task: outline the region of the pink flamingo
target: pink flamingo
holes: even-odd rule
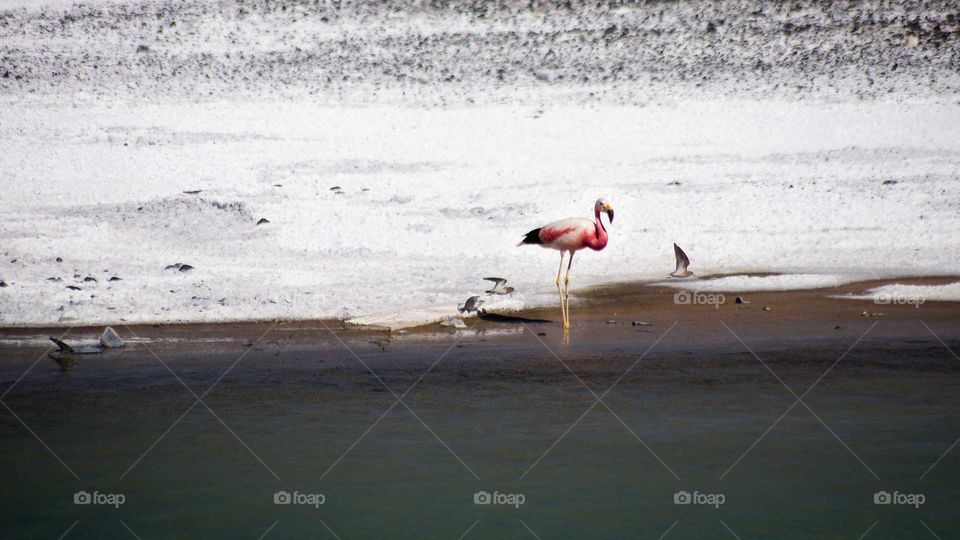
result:
[[[591,220],[584,218],[569,218],[556,221],[527,233],[518,245],[533,244],[560,251],[561,258],[556,281],[556,285],[560,296],[563,319],[563,327],[566,331],[570,327],[569,312],[569,276],[574,253],[584,248],[589,248],[596,251],[604,249],[608,242],[608,234],[600,218],[601,211],[606,212],[611,224],[614,217],[614,212],[612,207],[605,199],[601,198],[596,201],[594,208],[595,219]],[[568,251],[570,255],[565,280],[565,287],[561,291],[560,280],[564,257]]]

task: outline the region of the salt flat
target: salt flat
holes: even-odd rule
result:
[[[6,3],[0,10],[0,275],[0,325],[50,325],[339,317],[450,312],[469,295],[483,292],[489,275],[505,276],[518,291],[512,305],[534,306],[553,301],[556,254],[515,244],[523,233],[557,218],[589,215],[595,198],[606,197],[617,210],[607,251],[577,255],[572,287],[623,281],[660,281],[673,268],[672,242],[686,249],[697,275],[784,272],[801,276],[762,280],[764,288],[960,272],[960,119],[957,15],[949,2],[887,2],[875,8],[806,2],[757,6],[749,2],[598,6],[572,12],[563,4],[319,4],[174,0],[55,1]],[[164,269],[179,262],[194,267],[189,273]]]
[[[880,101],[840,104],[715,100],[645,106],[611,106],[335,107],[303,101],[228,101],[139,105],[130,103],[28,104],[6,107],[0,133],[4,246],[0,311],[4,324],[46,324],[338,317],[454,305],[485,287],[484,275],[504,275],[530,305],[551,300],[556,254],[533,247],[515,248],[521,234],[557,217],[589,214],[594,199],[604,195],[617,209],[607,251],[577,255],[574,286],[620,280],[655,280],[672,270],[672,242],[684,246],[698,274],[775,271],[862,277],[960,273],[960,251],[955,232],[960,224],[960,107],[940,101]],[[186,273],[163,269],[180,261],[196,268]]]

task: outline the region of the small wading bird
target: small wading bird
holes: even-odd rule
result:
[[[563,319],[563,326],[565,330],[570,328],[569,307],[569,277],[573,256],[576,251],[587,248],[597,251],[604,249],[608,242],[608,234],[601,220],[601,212],[606,212],[611,224],[614,217],[613,207],[603,198],[596,200],[594,208],[594,220],[583,218],[568,218],[553,222],[543,227],[535,229],[527,233],[524,238],[518,245],[532,244],[560,251],[561,258],[556,281],[556,285],[560,296]],[[560,278],[564,258],[567,253],[570,253],[564,284],[564,290],[560,286]]]
[[[676,260],[676,269],[668,276],[672,277],[676,277],[680,278],[687,277],[694,275],[688,268],[690,264],[690,260],[682,249],[674,242],[674,248]]]
[[[496,277],[486,277],[482,279],[495,283],[490,289],[485,291],[486,294],[495,295],[507,295],[512,293],[516,290],[514,288],[505,286],[507,279]]]
[[[472,296],[467,299],[463,305],[458,306],[458,312],[463,313],[477,312],[478,314],[481,312],[480,307],[485,301],[479,296]]]

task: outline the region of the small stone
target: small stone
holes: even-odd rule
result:
[[[148,46],[143,44],[141,44],[137,46],[136,52],[139,53],[146,53],[150,50]]]
[[[8,287],[8,285],[5,281],[1,280],[0,281],[0,288],[4,288]]]
[[[272,223],[267,219],[265,218],[261,218],[257,223],[257,225],[260,225]]]
[[[116,276],[112,276],[107,280],[111,282],[120,281],[123,279],[121,278]]]
[[[616,320],[607,320],[606,323],[607,324],[609,325],[618,324]]]
[[[179,267],[179,271],[182,272],[188,272],[195,268],[194,267],[188,264],[184,264]]]
[[[101,345],[106,348],[122,348],[126,346],[126,344],[122,338],[118,335],[112,327],[106,327],[99,340]]]
[[[85,282],[97,282],[97,279],[91,276],[87,276],[82,280]]]
[[[547,335],[546,332],[538,332],[537,335],[542,337]]]
[[[763,311],[770,311],[771,309],[772,308],[768,306],[764,306],[763,309]]]
[[[341,189],[341,187],[339,186],[334,186],[329,189],[331,191],[340,191]]]
[[[735,303],[738,304],[748,304],[751,303],[740,296],[737,296],[735,299]]]
[[[833,328],[836,330],[840,330],[841,328],[842,327],[838,325]]]
[[[637,320],[632,322],[632,326],[651,326],[651,323],[646,322]]]
[[[861,317],[870,317],[870,313],[868,311],[864,311],[860,313]]]
[[[63,261],[64,260],[60,257],[57,257],[56,260],[57,263],[62,263]]]
[[[81,289],[82,288],[75,286],[71,285],[67,285],[69,286],[66,286],[66,289],[77,291],[80,291]]]

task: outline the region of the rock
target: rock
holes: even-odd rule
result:
[[[870,313],[867,311],[862,311],[860,315],[862,317],[870,317]]]
[[[341,189],[341,187],[339,186],[334,186],[329,189],[331,191],[340,191]]]
[[[79,287],[71,285],[67,285],[69,286],[66,286],[66,289],[77,291],[83,290]]]
[[[100,338],[100,344],[105,348],[122,348],[126,346],[126,344],[122,338],[118,335],[112,327],[106,327],[106,328]]]
[[[63,261],[64,260],[60,257],[57,257],[56,260],[57,263],[62,263]]]
[[[122,279],[122,278],[115,276],[113,276],[108,279],[109,282],[121,281]]]
[[[91,276],[87,276],[82,280],[85,282],[97,282],[97,279]]]
[[[887,180],[883,182],[883,185],[895,185],[899,182],[895,180]]]
[[[188,272],[195,268],[194,267],[188,264],[184,264],[179,267],[179,271],[182,272]]]
[[[5,281],[1,280],[0,281],[0,288],[4,288],[8,287],[8,285]]]
[[[136,52],[139,53],[146,53],[150,51],[149,47],[147,45],[141,44],[137,46]]]
[[[632,326],[651,326],[651,323],[646,322],[637,320],[631,322]]]
[[[744,299],[740,296],[737,296],[735,299],[735,303],[738,304],[749,304],[750,302]]]
[[[762,307],[763,311],[771,311],[771,307],[767,306]]]
[[[261,218],[257,223],[257,225],[260,225],[272,223],[267,219],[265,218]]]

